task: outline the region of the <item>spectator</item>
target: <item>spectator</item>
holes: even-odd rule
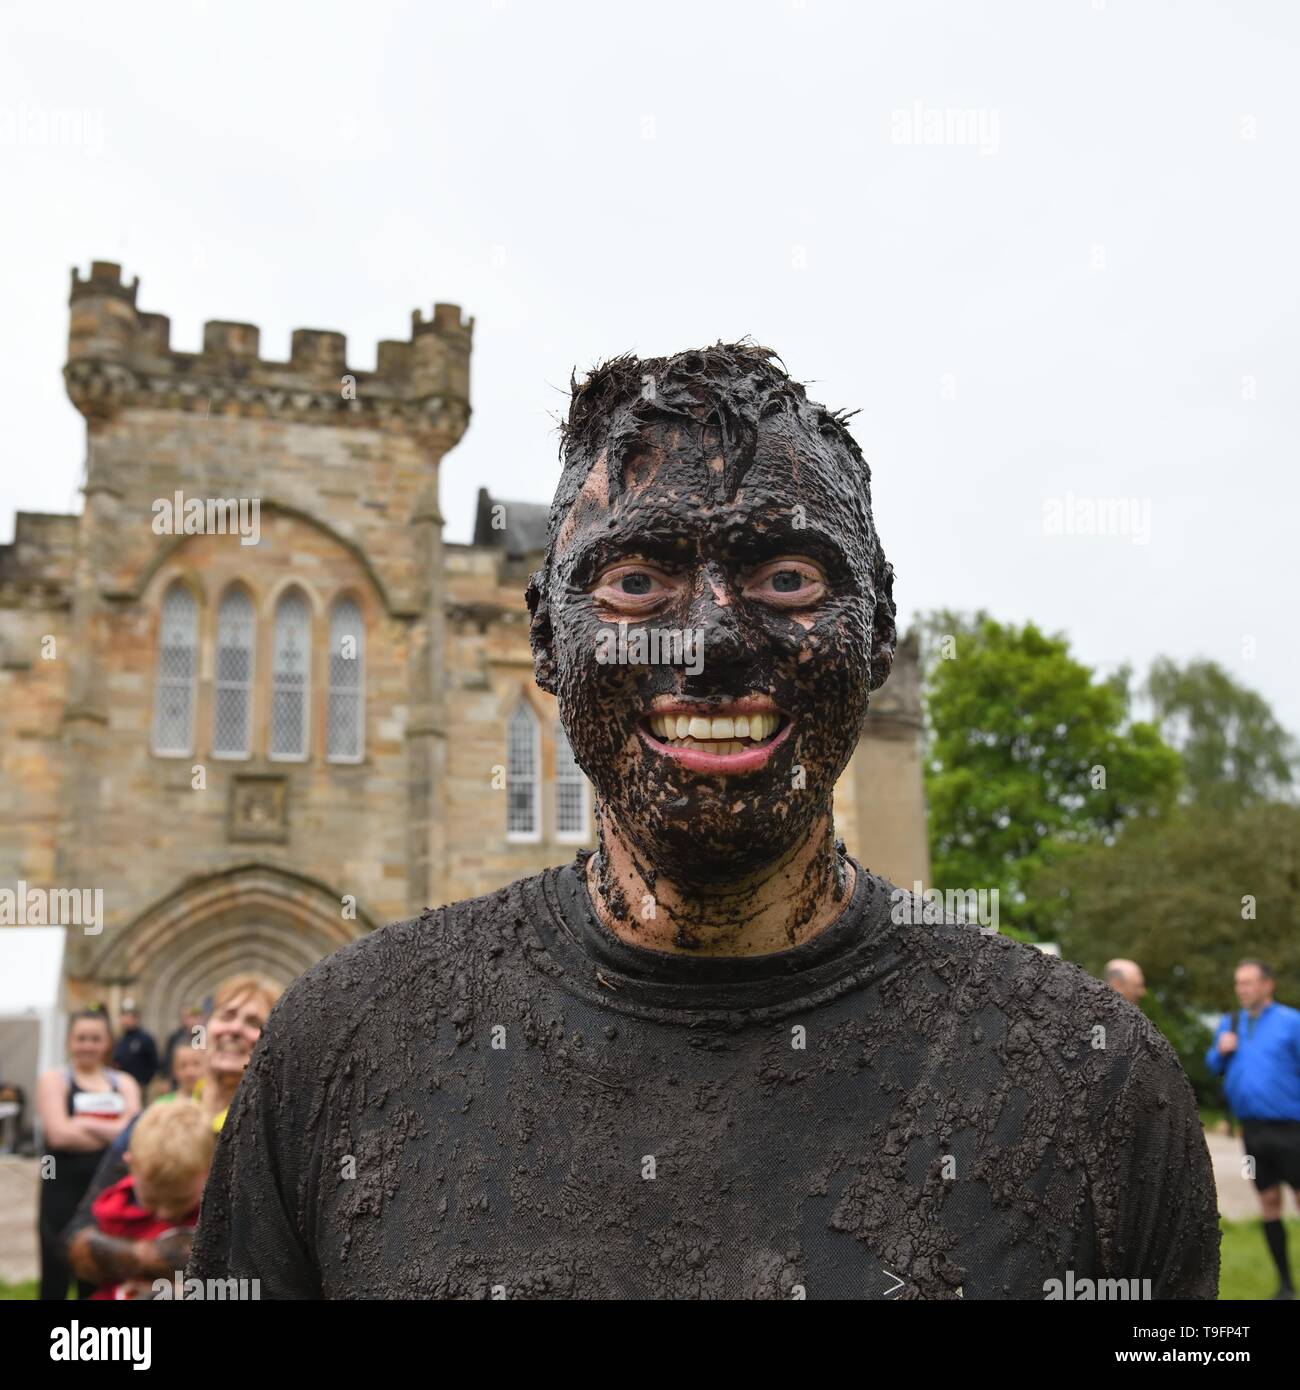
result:
[[[163,1061],[164,1073],[171,1087],[176,1088],[176,1078],[174,1070],[174,1060],[177,1049],[181,1047],[192,1048],[196,1045],[194,1030],[201,1026],[204,1016],[203,1010],[194,1005],[188,1005],[182,1008],[180,1015],[180,1026],[171,1033],[166,1040]]]
[[[1118,958],[1110,961],[1106,964],[1103,974],[1103,980],[1137,1008],[1146,991],[1144,976],[1140,966],[1132,960]]]
[[[190,1243],[187,1233],[175,1233],[153,1240],[134,1241],[98,1231],[91,1208],[98,1194],[128,1175],[124,1155],[130,1139],[128,1130],[104,1157],[84,1198],[63,1233],[70,1264],[80,1279],[91,1281],[91,1286],[133,1279],[152,1280],[171,1277],[187,1263]],[[218,986],[207,1031],[206,1070],[195,1089],[195,1098],[214,1132],[219,1131],[265,1022],[281,991],[280,986],[262,975],[246,974],[228,978]]]
[[[92,1009],[72,1015],[66,1040],[70,1064],[45,1072],[39,1077],[36,1090],[37,1110],[52,1169],[41,1181],[39,1203],[41,1260],[40,1299],[65,1300],[71,1271],[59,1236],[92,1182],[102,1156],[141,1109],[140,1090],[134,1078],[106,1066],[112,1050],[112,1037],[105,1012]],[[90,1297],[94,1284],[79,1279],[78,1297]]]
[[[102,1191],[91,1206],[99,1232],[128,1241],[152,1241],[167,1235],[191,1234],[198,1220],[200,1202],[216,1139],[210,1121],[196,1101],[182,1099],[167,1105],[156,1104],[148,1109],[132,1128],[129,1147],[123,1157],[130,1174]],[[137,1278],[106,1282],[92,1296],[98,1300],[152,1296],[151,1281]]]
[[[205,1050],[186,1045],[177,1049],[173,1055],[172,1066],[174,1081],[173,1089],[160,1096],[158,1100],[191,1099],[207,1071],[207,1060]]]
[[[119,1021],[123,1032],[113,1052],[113,1061],[122,1070],[133,1076],[143,1093],[159,1070],[159,1059],[157,1046],[153,1036],[140,1026],[140,1017],[134,1002],[127,1000],[123,1005]]]
[[[1275,981],[1272,970],[1262,960],[1242,960],[1234,974],[1234,989],[1241,1007],[1234,1020],[1229,1014],[1222,1020],[1206,1057],[1207,1066],[1224,1078],[1224,1089],[1230,1106],[1242,1123],[1245,1152],[1254,1163],[1254,1180],[1260,1201],[1264,1236],[1280,1280],[1275,1299],[1295,1298],[1282,1218],[1282,1182],[1300,1193],[1300,1011],[1274,1002]]]

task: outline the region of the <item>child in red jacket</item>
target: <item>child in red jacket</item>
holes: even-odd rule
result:
[[[215,1135],[199,1104],[188,1099],[153,1104],[136,1122],[124,1157],[131,1174],[102,1191],[91,1207],[99,1230],[107,1235],[132,1240],[153,1240],[178,1228],[192,1228],[197,1224],[200,1201],[214,1149]],[[94,1299],[148,1298],[153,1290],[147,1280],[102,1285],[93,1295]]]

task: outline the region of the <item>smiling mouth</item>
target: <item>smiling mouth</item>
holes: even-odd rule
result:
[[[789,735],[793,723],[787,716],[770,707],[754,709],[752,699],[708,710],[703,713],[679,707],[651,712],[643,721],[640,732],[643,740],[655,751],[694,771],[728,773],[750,772],[764,766],[774,751]]]

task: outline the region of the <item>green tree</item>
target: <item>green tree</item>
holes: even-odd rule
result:
[[[1295,743],[1260,695],[1236,682],[1220,665],[1209,661],[1193,661],[1181,667],[1166,657],[1154,661],[1146,685],[1163,738],[1183,754],[1186,802],[1225,812],[1283,798],[1293,785],[1296,756]]]
[[[1200,1061],[1209,1040],[1198,1018],[1233,1008],[1232,971],[1244,956],[1265,959],[1277,973],[1277,996],[1282,1002],[1300,1003],[1300,806],[1275,804],[1250,807],[1228,817],[1208,807],[1192,808],[1161,823],[1135,823],[1112,845],[1082,845],[1034,877],[1035,914],[1041,930],[1058,942],[1063,955],[1098,976],[1111,957],[1131,957],[1143,967],[1152,1003],[1147,1010],[1176,1048],[1203,1101],[1213,1100],[1218,1090]]]
[[[934,882],[939,888],[999,888],[1002,915],[1012,925],[1036,932],[1035,907],[1029,894],[1034,875],[1075,846],[1110,839],[1129,821],[1163,814],[1175,800],[1181,761],[1152,725],[1129,720],[1126,677],[1098,680],[1089,668],[1071,657],[1064,637],[1044,635],[1033,623],[1020,628],[983,617],[956,621],[948,642],[935,625],[956,616],[938,613],[922,621],[923,649],[927,658],[926,700],[929,735],[926,778]]]

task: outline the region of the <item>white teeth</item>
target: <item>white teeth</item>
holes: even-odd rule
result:
[[[760,713],[732,718],[723,716],[711,717],[670,714],[653,714],[648,721],[651,732],[675,746],[718,745],[716,752],[740,751],[747,745],[736,742],[743,739],[759,744],[774,735],[780,723],[780,716],[775,713]]]

